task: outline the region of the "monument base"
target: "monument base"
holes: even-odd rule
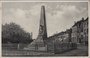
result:
[[[47,51],[47,45],[45,45],[43,40],[41,39],[37,39],[35,40],[29,45],[27,46],[29,47],[25,47],[24,50],[28,50],[35,51]]]

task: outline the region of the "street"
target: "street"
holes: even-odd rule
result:
[[[66,51],[68,52],[65,52],[57,54],[52,53],[48,52],[37,52],[33,51],[21,50],[20,51],[14,50],[3,50],[2,52],[2,56],[46,56],[44,57],[49,56],[88,56],[88,47],[86,46],[78,46],[77,49]]]

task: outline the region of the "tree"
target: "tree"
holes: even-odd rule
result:
[[[18,25],[14,23],[12,23],[8,24],[2,25],[2,43],[9,43],[7,42],[19,44],[21,43],[25,43],[26,44],[32,42],[32,37],[31,39],[30,33],[26,32]]]

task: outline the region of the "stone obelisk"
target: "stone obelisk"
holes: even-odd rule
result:
[[[45,11],[45,7],[43,6],[42,5],[41,10],[40,20],[39,33],[37,39],[43,39],[43,40],[47,39],[47,33],[46,22]]]
[[[47,33],[46,22],[45,11],[45,7],[43,6],[41,6],[41,12],[40,19],[39,32],[37,38],[29,45],[28,45],[27,49],[37,51],[47,51],[47,47],[46,43],[47,37]]]

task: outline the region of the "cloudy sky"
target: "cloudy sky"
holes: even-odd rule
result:
[[[7,23],[14,22],[22,27],[25,31],[30,32],[34,33],[33,34],[33,38],[36,38],[38,34],[39,25],[40,17],[41,6],[44,5],[45,5],[46,15],[47,28],[48,36],[50,36],[56,33],[56,32],[60,32],[70,28],[74,23],[74,21],[82,20],[81,19],[83,16],[84,18],[88,17],[88,3],[86,2],[3,2],[2,8],[3,12],[2,11],[3,15],[3,19],[2,20],[3,24]]]

